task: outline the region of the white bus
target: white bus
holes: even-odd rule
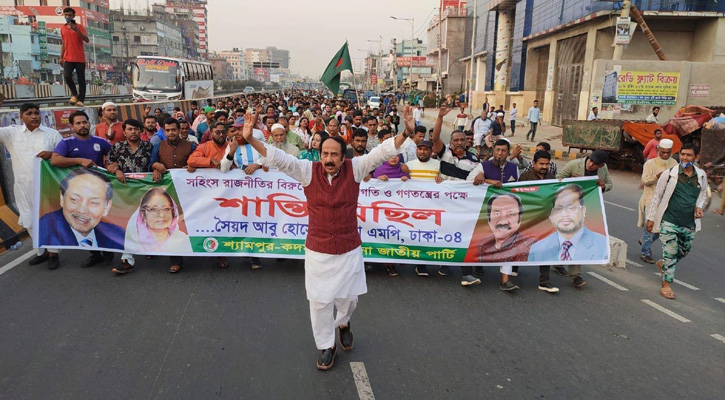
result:
[[[139,56],[130,68],[133,86],[133,98],[135,102],[209,98],[214,96],[214,85],[211,63],[157,56]]]

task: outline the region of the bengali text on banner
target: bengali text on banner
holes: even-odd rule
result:
[[[283,173],[272,171],[245,175],[240,169],[224,173],[214,169],[200,169],[193,173],[173,169],[158,183],[153,182],[150,174],[128,174],[125,185],[103,169],[56,168],[38,159],[35,179],[36,211],[34,246],[57,248],[88,248],[149,255],[210,255],[303,258],[308,227],[308,212],[303,187]],[[560,182],[556,180],[508,184],[499,189],[491,186],[473,186],[470,182],[386,181],[361,182],[357,213],[364,257],[368,261],[442,265],[466,264],[479,265],[606,264],[609,259],[608,231],[601,193],[593,178],[576,178]]]

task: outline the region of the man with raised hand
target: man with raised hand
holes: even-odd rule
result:
[[[339,137],[328,137],[322,140],[320,161],[299,160],[270,145],[266,145],[253,137],[252,127],[254,123],[245,124],[244,137],[263,157],[263,163],[277,168],[302,184],[306,195],[309,213],[309,229],[306,241],[305,262],[305,283],[313,332],[317,347],[321,351],[316,363],[318,370],[329,370],[333,366],[336,352],[335,339],[335,327],[337,327],[341,347],[345,350],[351,350],[353,346],[353,337],[350,326],[350,318],[357,305],[358,296],[367,292],[361,239],[358,231],[357,210],[360,183],[369,172],[397,154],[405,139],[411,135],[415,125],[410,108],[406,107],[404,114],[406,128],[404,133],[379,145],[368,154],[351,159],[345,157],[345,142]],[[251,121],[257,117],[247,112],[246,119]]]

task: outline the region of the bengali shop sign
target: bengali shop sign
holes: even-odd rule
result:
[[[628,104],[644,104],[675,105],[679,88],[680,78],[679,72],[658,72],[636,71],[627,71],[623,70],[619,72],[617,79],[617,103]]]
[[[189,173],[184,170],[173,170],[158,183],[153,182],[150,174],[129,174],[125,185],[101,169],[88,170],[80,167],[62,169],[38,160],[36,172],[36,247],[91,248],[151,255],[213,255],[303,258],[308,227],[308,212],[303,187],[283,173],[271,171],[246,175],[238,169],[225,173],[210,168]],[[361,184],[357,213],[364,257],[370,261],[433,264],[499,265],[504,264],[606,264],[609,259],[606,220],[600,191],[592,178],[576,178],[570,181],[547,181],[511,184],[499,189],[462,182],[400,181],[372,181]],[[567,255],[561,252],[561,241],[570,240],[573,245]]]

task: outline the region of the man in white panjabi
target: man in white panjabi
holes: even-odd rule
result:
[[[299,160],[270,145],[262,143],[253,137],[251,128],[255,123],[245,123],[244,138],[263,156],[260,160],[264,165],[273,166],[302,184],[307,198],[309,222],[305,254],[305,285],[310,307],[311,324],[317,348],[321,351],[316,363],[318,370],[329,370],[333,366],[336,353],[335,338],[335,328],[337,327],[341,347],[347,351],[353,348],[353,338],[350,326],[350,318],[357,305],[358,296],[367,292],[363,257],[357,219],[357,208],[360,183],[369,172],[400,152],[401,145],[413,133],[415,126],[410,107],[406,106],[404,114],[405,133],[387,140],[365,155],[351,159],[345,159],[346,143],[339,137],[324,138],[320,147],[320,161]],[[256,116],[247,113],[244,121],[256,120]]]
[[[20,106],[20,117],[24,124],[0,128],[0,141],[5,147],[9,153],[14,177],[14,192],[19,214],[19,224],[26,228],[31,236],[33,232],[33,201],[34,179],[34,159],[38,157],[48,160],[51,156],[54,148],[63,139],[58,131],[41,125],[41,120],[39,106],[32,103],[26,103]],[[55,269],[59,266],[58,249],[36,249],[36,255],[29,260],[29,265],[35,265],[48,261],[48,269]]]

